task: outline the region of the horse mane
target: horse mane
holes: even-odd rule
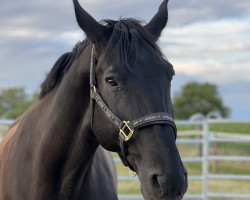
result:
[[[49,73],[44,81],[41,85],[41,91],[39,95],[40,100],[42,98],[52,90],[62,79],[65,73],[67,73],[69,69],[73,62],[77,59],[87,46],[89,43],[88,39],[77,43],[73,49],[72,52],[69,52],[64,54],[57,60]]]
[[[109,57],[112,52],[118,50],[118,58],[122,63],[125,66],[133,73],[131,62],[129,59],[132,54],[134,59],[135,57],[134,63],[136,63],[136,59],[138,54],[138,50],[139,42],[143,42],[152,47],[155,52],[164,57],[160,49],[156,43],[154,38],[150,31],[143,26],[144,22],[142,21],[130,18],[125,19],[119,19],[118,21],[112,20],[102,20],[100,23],[107,27],[112,33],[105,50],[106,57]],[[41,91],[39,97],[41,99],[53,89],[62,79],[64,75],[69,69],[73,62],[77,59],[87,46],[90,43],[88,39],[85,40],[76,44],[72,51],[64,54],[58,59],[44,81],[41,86]],[[175,70],[171,69],[169,71],[169,77],[172,78]]]

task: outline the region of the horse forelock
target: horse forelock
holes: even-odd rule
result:
[[[131,67],[129,63],[129,57],[133,54],[135,59],[136,59],[138,55],[138,50],[139,44],[144,43],[145,43],[153,48],[158,54],[162,55],[162,54],[152,35],[149,30],[148,30],[143,26],[144,22],[143,21],[130,18],[125,19],[121,18],[121,19],[117,21],[113,20],[104,20],[100,22],[104,24],[104,25],[111,29],[112,33],[107,46],[106,51],[106,55],[110,55],[114,50],[117,51],[118,49],[118,54],[119,58],[117,59],[121,60],[122,64],[128,67]]]

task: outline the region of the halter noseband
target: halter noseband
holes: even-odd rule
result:
[[[90,96],[100,107],[103,111],[107,117],[119,130],[119,137],[120,141],[121,153],[119,153],[119,155],[122,161],[123,165],[128,167],[134,171],[132,167],[128,162],[126,157],[125,144],[133,135],[135,129],[151,125],[158,124],[166,124],[170,125],[173,129],[174,130],[175,138],[176,140],[177,131],[175,123],[173,119],[169,114],[165,112],[161,112],[153,113],[151,114],[135,120],[129,121],[122,120],[117,117],[109,108],[103,100],[99,93],[98,92],[96,87],[95,74],[95,69],[94,44],[92,50],[91,54],[90,71]]]

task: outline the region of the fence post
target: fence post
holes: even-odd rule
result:
[[[212,145],[213,155],[216,156],[218,155],[218,143],[215,141],[214,140],[213,144],[209,144]],[[219,162],[218,160],[214,160],[213,163],[213,173],[218,173],[219,171],[219,166],[218,168]]]
[[[203,153],[202,155],[202,143],[198,143],[197,146],[197,155],[198,157],[202,157]],[[202,132],[203,125],[201,124],[200,124],[196,126],[196,130],[200,132]],[[202,134],[199,134],[197,135],[196,136],[197,139],[202,139]]]
[[[209,185],[208,181],[209,167],[209,126],[208,121],[209,120],[205,119],[203,121],[203,161],[202,168],[203,186],[203,200],[208,200]]]
[[[196,113],[194,114],[189,118],[190,120],[199,121],[203,121],[205,118],[204,114],[200,113]],[[202,144],[199,144],[198,142],[197,147],[197,155],[200,157],[202,157],[203,153],[202,155]],[[204,124],[199,124],[196,126],[196,130],[201,131],[202,131],[203,125]],[[202,137],[203,136],[198,134],[196,137],[197,139],[201,139]]]

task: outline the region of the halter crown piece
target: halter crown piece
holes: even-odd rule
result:
[[[107,117],[119,130],[119,134],[121,151],[119,155],[122,161],[123,165],[128,167],[132,170],[135,171],[134,170],[127,160],[126,155],[125,143],[133,136],[135,129],[136,129],[147,126],[157,124],[166,124],[170,125],[173,129],[174,130],[175,138],[176,140],[177,131],[175,123],[173,119],[168,113],[164,112],[159,112],[150,114],[135,120],[129,121],[119,119],[109,108],[104,101],[98,92],[96,87],[95,74],[95,64],[94,59],[95,61],[94,52],[95,47],[94,44],[92,50],[91,54],[90,71],[90,96],[100,107],[103,111]],[[94,106],[94,102],[92,105]],[[93,118],[93,113],[92,116]]]

